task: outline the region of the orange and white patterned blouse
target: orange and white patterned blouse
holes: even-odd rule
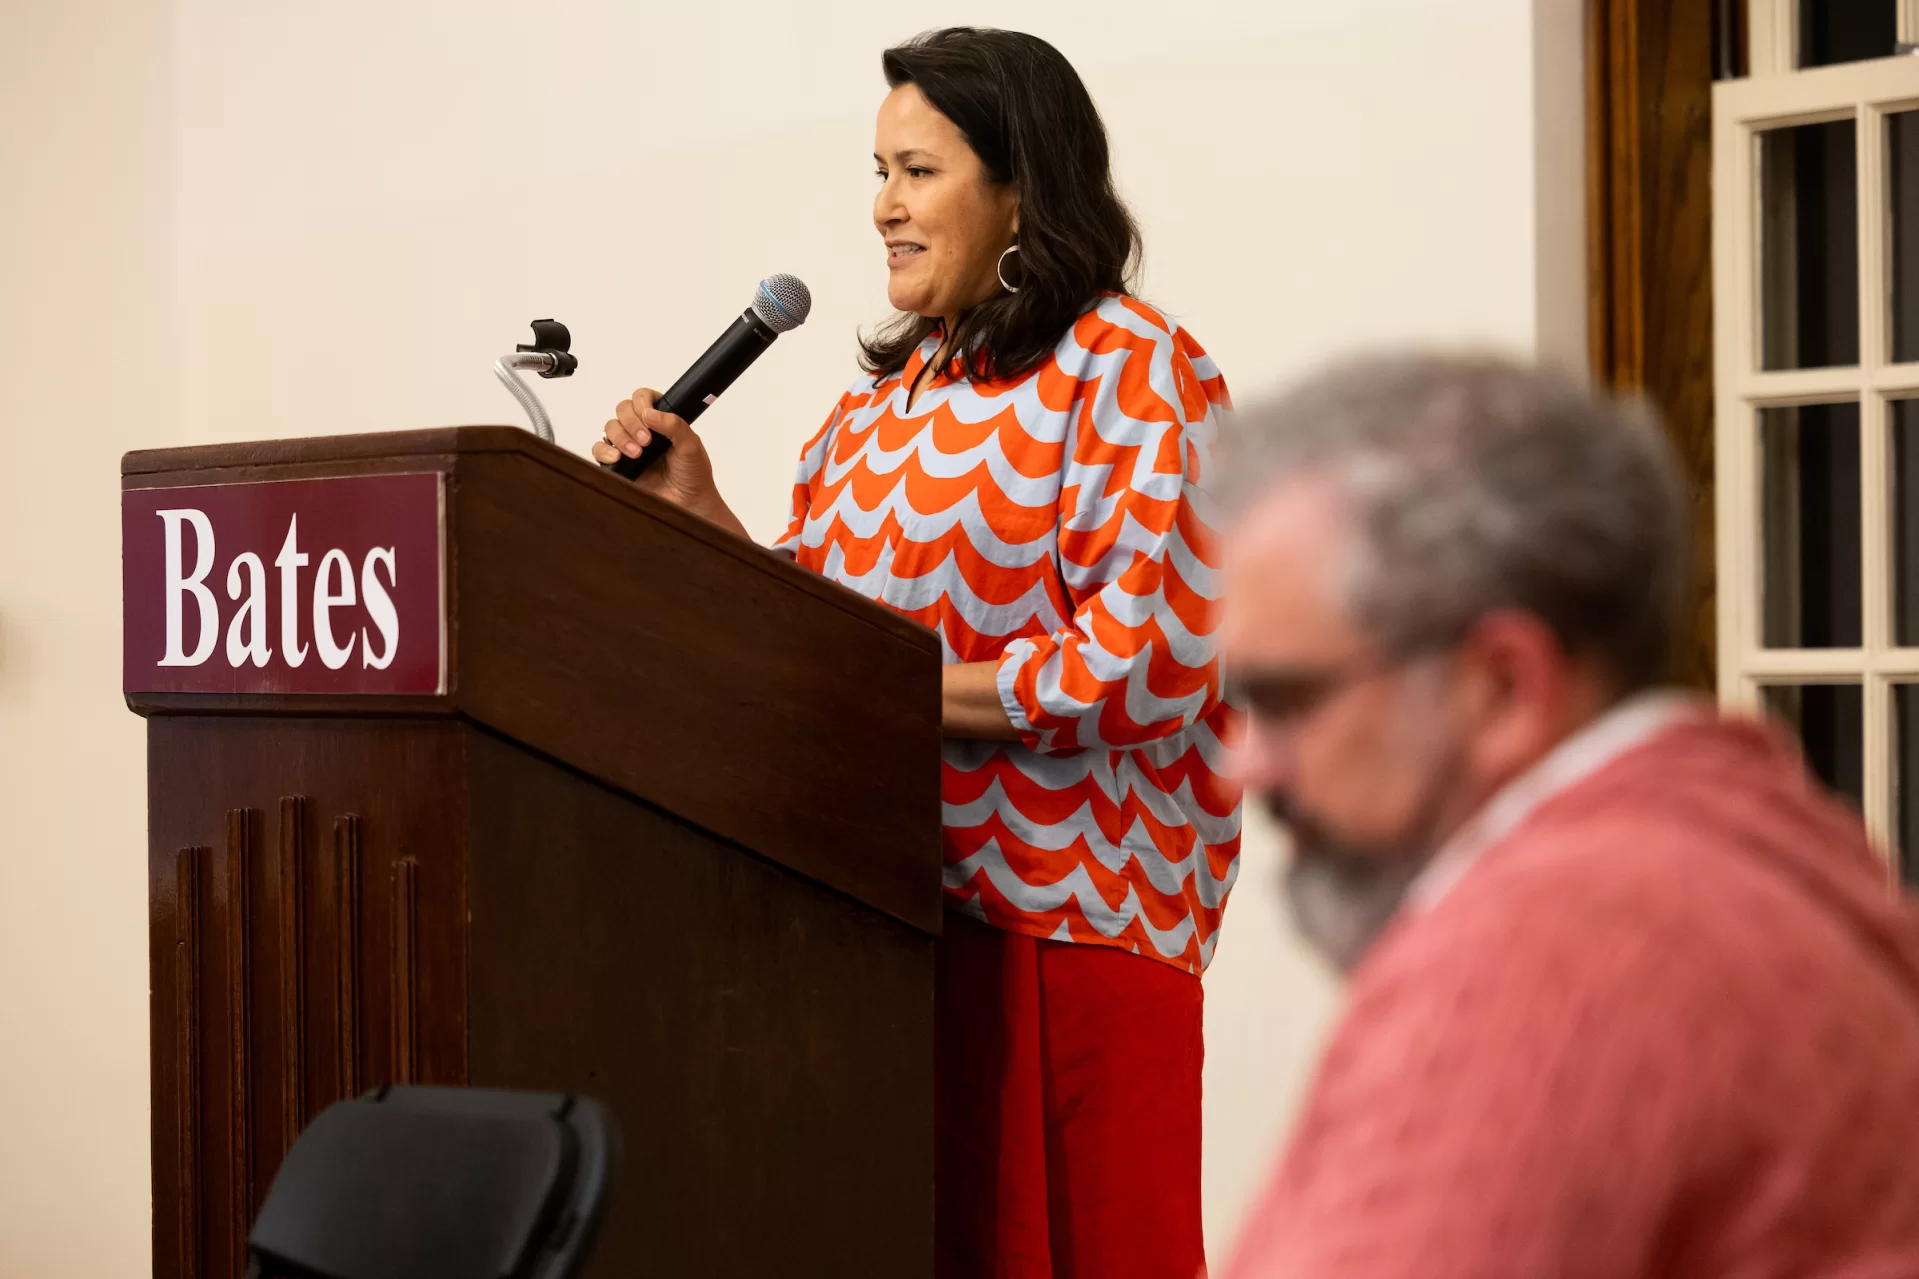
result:
[[[778,545],[804,565],[937,631],[948,663],[997,661],[1000,698],[1022,739],[1017,743],[949,740],[943,749],[943,884],[950,903],[1017,934],[1122,947],[1198,973],[1212,957],[1225,900],[1239,869],[1239,789],[1220,775],[1229,711],[1222,703],[1213,635],[1218,572],[1206,494],[1219,415],[1230,403],[1221,377],[1198,343],[1157,311],[1129,297],[1106,296],[1082,314],[1041,367],[1019,378],[979,384],[941,374],[908,410],[908,390],[941,340],[931,335],[900,373],[856,380],[802,454],[790,526]]]

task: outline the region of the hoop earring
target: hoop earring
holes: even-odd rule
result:
[[[1002,252],[996,264],[996,273],[998,281],[1005,290],[1011,293],[1018,293],[1020,289],[1010,284],[1007,280],[1004,273],[1004,264],[1007,256],[1019,252],[1019,246],[1015,243]]]

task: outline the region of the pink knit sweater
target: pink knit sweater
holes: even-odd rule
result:
[[[1919,1277],[1919,917],[1894,895],[1856,820],[1817,790],[1787,749],[1759,726],[1706,719],[1673,727],[1546,802],[1426,912],[1406,912],[1355,974],[1348,1010],[1325,1057],[1289,1151],[1223,1275],[1375,1279],[1524,1276]]]

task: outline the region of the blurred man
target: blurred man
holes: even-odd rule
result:
[[[1240,498],[1228,535],[1223,660],[1248,708],[1244,780],[1294,833],[1287,892],[1302,931],[1351,976],[1350,999],[1283,1161],[1224,1276],[1886,1276],[1919,1274],[1919,928],[1851,814],[1821,792],[1789,748],[1762,726],[1718,718],[1709,704],[1657,688],[1685,594],[1683,493],[1662,436],[1646,415],[1596,399],[1571,381],[1495,360],[1409,356],[1370,359],[1325,373],[1277,404],[1241,415]]]

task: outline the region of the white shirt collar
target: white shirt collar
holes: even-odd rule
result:
[[[1446,896],[1489,848],[1504,838],[1548,800],[1600,770],[1630,750],[1658,736],[1674,724],[1703,713],[1703,703],[1694,695],[1674,689],[1647,690],[1624,700],[1562,742],[1520,776],[1511,781],[1450,837],[1414,880],[1404,901],[1414,910],[1430,909]]]

